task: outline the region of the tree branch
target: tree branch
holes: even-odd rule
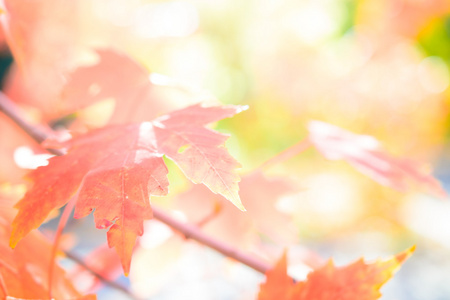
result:
[[[0,91],[0,110],[8,117],[13,121],[23,130],[38,143],[40,144],[50,136],[45,131],[33,125],[27,121],[17,107],[4,93]],[[55,155],[63,155],[63,152],[57,149],[45,149],[49,152]]]
[[[70,252],[66,251],[64,251],[64,255],[69,259],[73,261],[82,267],[106,285],[111,287],[122,292],[132,299],[137,299],[128,289],[128,288],[117,282],[109,280],[102,275],[98,273],[86,264],[81,258],[74,254]]]
[[[186,237],[197,241],[221,253],[226,256],[236,260],[259,272],[264,273],[270,268],[270,265],[260,260],[253,255],[250,255],[240,251],[212,237],[207,235],[197,227],[186,223],[181,222],[173,218],[156,207],[152,206],[154,218],[166,224],[177,231],[181,232]],[[29,123],[24,119],[15,105],[7,96],[0,92],[0,110],[2,111],[28,134],[39,143],[46,139],[49,135],[45,132],[37,127]],[[52,151],[53,154],[58,155],[63,155],[59,152]]]
[[[271,266],[252,255],[249,255],[233,247],[223,243],[205,234],[196,226],[179,221],[173,218],[169,215],[165,213],[160,209],[154,206],[152,208],[154,218],[162,222],[183,234],[186,238],[195,240],[200,243],[205,245],[221,253],[226,256],[234,259],[250,267],[259,272],[264,273],[269,270]]]

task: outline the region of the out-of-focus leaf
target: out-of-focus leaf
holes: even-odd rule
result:
[[[81,28],[77,25],[78,9],[81,1],[59,1],[55,0],[19,1],[3,0],[5,13],[0,16],[0,20],[4,29],[7,42],[17,64],[5,81],[5,92],[13,99],[18,102],[37,107],[42,111],[44,117],[55,116],[59,110],[59,99],[58,95],[64,81],[63,74],[73,65],[80,51],[79,45],[82,39],[78,33]]]
[[[240,185],[240,195],[247,211],[245,214],[237,210],[230,204],[216,196],[212,195],[202,186],[194,186],[187,192],[177,196],[176,207],[186,213],[190,221],[202,225],[203,230],[209,234],[220,237],[220,239],[240,248],[248,248],[259,240],[259,235],[263,234],[275,242],[287,245],[297,242],[297,231],[288,215],[277,210],[276,203],[281,197],[294,192],[296,188],[286,179],[281,177],[275,178],[268,178],[259,171],[243,176]],[[205,223],[204,217],[208,218]]]
[[[180,108],[194,102],[210,100],[209,101],[218,103],[211,97],[206,97],[176,83],[162,75],[150,73],[130,57],[116,51],[103,49],[95,51],[99,57],[98,62],[93,65],[80,67],[68,75],[68,80],[63,89],[62,96],[64,110],[70,112],[87,107],[99,101],[113,101],[115,105],[112,115],[108,116],[110,123],[136,122],[147,121],[169,109]]]
[[[374,137],[365,135],[358,135],[333,125],[318,121],[311,121],[308,126],[310,134],[309,137],[311,141],[320,153],[326,158],[332,160],[344,160],[364,174],[383,185],[389,186],[398,190],[403,191],[413,185],[421,188],[439,197],[445,197],[446,195],[439,182],[420,167],[417,163],[407,159],[396,158],[381,149],[380,143]]]

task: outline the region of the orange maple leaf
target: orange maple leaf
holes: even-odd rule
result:
[[[373,300],[377,299],[382,295],[379,291],[382,285],[388,281],[399,268],[404,261],[411,256],[414,251],[415,247],[411,248],[398,254],[389,260],[383,261],[377,261],[373,263],[366,263],[361,259],[349,265],[341,267],[335,267],[331,260],[324,266],[311,272],[305,281],[294,283],[293,279],[287,275],[287,263],[286,254],[285,252],[273,269],[266,272],[266,282],[261,284],[258,296],[258,300],[277,300],[281,299],[286,300],[333,300],[337,299],[344,300]]]
[[[195,183],[202,183],[215,193],[220,194],[244,211],[238,193],[239,177],[234,170],[241,165],[225,150],[224,143],[228,136],[205,128],[206,124],[231,116],[246,108],[237,106],[206,107],[194,105],[158,118],[153,121],[134,124],[109,126],[61,143],[68,151],[67,155],[51,158],[48,165],[32,171],[28,176],[35,184],[15,207],[20,210],[12,223],[13,230],[9,244],[13,247],[31,230],[38,227],[52,210],[65,205],[72,196],[77,197],[74,218],[80,218],[86,216],[95,209],[94,216],[97,229],[110,227],[107,234],[109,246],[115,248],[120,257],[125,273],[128,275],[131,257],[136,238],[143,234],[143,221],[152,217],[152,211],[149,201],[149,195],[162,196],[168,194],[167,168],[161,156],[165,155],[179,165],[189,179]]]
[[[37,231],[31,233],[13,250],[8,245],[9,234],[11,230],[10,224],[14,215],[14,211],[13,206],[16,200],[17,193],[13,189],[0,186],[0,299],[36,299],[38,298],[47,299],[49,294],[48,278],[48,274],[51,257],[51,243],[41,234]],[[65,271],[56,265],[54,271],[56,276],[53,277],[52,294],[55,299],[96,299],[94,295],[83,296],[75,290],[71,282],[67,279]]]

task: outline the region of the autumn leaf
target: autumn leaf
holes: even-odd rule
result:
[[[148,72],[143,66],[126,54],[110,49],[98,49],[94,52],[98,55],[98,60],[95,64],[79,67],[67,75],[67,82],[61,91],[62,105],[67,113],[91,107],[97,103],[113,101],[114,108],[109,117],[109,123],[138,122],[149,120],[149,117],[158,116],[161,112],[180,108],[200,101],[216,100],[212,97],[182,86],[161,75]]]
[[[51,243],[37,231],[31,233],[13,250],[8,246],[8,242],[11,229],[11,222],[15,213],[13,207],[19,192],[17,188],[4,185],[0,187],[0,299],[47,299],[49,294],[48,279],[48,274],[51,256]],[[95,299],[95,296],[81,296],[79,292],[75,290],[72,284],[67,278],[65,271],[56,265],[54,271],[52,290],[52,294],[55,299]]]
[[[70,73],[68,77],[68,81],[65,85],[62,92],[62,98],[67,111],[72,111],[84,108],[96,102],[111,98],[116,99],[116,114],[127,115],[126,121],[130,121],[130,117],[135,109],[137,112],[138,104],[146,99],[152,92],[153,87],[150,82],[148,72],[140,65],[126,55],[110,50],[96,50],[100,60],[96,64],[77,68],[74,72]],[[141,114],[148,119],[148,114],[156,113],[143,110]],[[122,76],[116,76],[119,72]],[[117,120],[117,117],[112,118]]]
[[[212,191],[225,197],[240,209],[244,210],[238,194],[238,185],[239,177],[234,170],[239,167],[239,163],[230,156],[224,146],[227,136],[203,127],[209,123],[232,116],[246,108],[235,106],[209,107],[195,105],[158,118],[153,121],[134,124],[109,126],[72,139],[60,144],[69,151],[66,155],[51,158],[48,165],[32,171],[28,176],[35,184],[15,207],[20,210],[12,223],[13,230],[10,243],[13,248],[30,230],[38,227],[52,210],[61,207],[67,203],[71,197],[77,197],[74,218],[83,218],[95,209],[94,216],[97,229],[108,228],[108,245],[115,248],[120,257],[125,273],[128,274],[131,256],[136,238],[143,234],[143,221],[152,218],[152,211],[148,196],[165,196],[168,192],[167,168],[162,158],[164,154],[178,164],[189,179],[195,183],[203,183]]]
[[[83,39],[79,20],[81,20],[80,1],[70,1],[64,2],[52,0],[21,1],[1,0],[5,13],[0,16],[0,21],[3,28],[8,46],[14,58],[14,64],[5,81],[3,89],[5,93],[17,102],[40,109],[43,118],[47,119],[58,117],[60,99],[59,95],[66,78],[61,75],[66,73],[69,68],[73,68],[79,58]],[[86,13],[84,17],[86,21]]]
[[[165,112],[191,105],[200,101],[204,102],[213,98],[180,86],[176,87],[172,84],[155,84],[153,77],[141,64],[133,59],[141,53],[143,46],[154,50],[155,41],[151,39],[142,40],[133,34],[131,28],[117,36],[117,26],[105,21],[106,15],[112,17],[113,13],[106,11],[103,17],[88,13],[86,4],[82,1],[71,1],[63,2],[56,0],[18,1],[4,0],[0,2],[5,13],[0,15],[0,21],[16,64],[9,73],[5,81],[4,92],[17,102],[23,103],[40,109],[43,119],[51,120],[102,100],[115,100],[115,109],[110,123],[129,122],[139,122],[151,119]],[[106,47],[102,50],[92,51],[92,43]],[[99,60],[92,65],[85,64],[92,63],[94,54],[98,54]],[[99,32],[91,28],[102,28]],[[128,54],[120,53],[120,48]],[[110,47],[117,50],[106,50]],[[156,45],[161,46],[159,40]]]
[[[318,121],[311,121],[308,126],[310,141],[325,158],[332,160],[345,160],[359,171],[381,184],[388,186],[401,191],[405,191],[409,186],[413,185],[422,188],[439,197],[445,197],[446,193],[442,188],[439,182],[421,168],[416,163],[406,159],[396,158],[382,150],[379,142],[374,137],[366,135],[358,135],[333,125]]]
[[[159,150],[179,165],[188,178],[195,183],[202,183],[215,193],[220,194],[230,201],[241,210],[245,210],[238,195],[238,186],[239,176],[233,171],[241,166],[239,163],[229,155],[226,149],[223,145],[228,137],[227,135],[217,133],[203,126],[207,124],[233,115],[248,108],[244,106],[213,107],[203,108],[198,105],[194,105],[182,110],[176,111],[168,116],[164,116],[159,118],[154,121],[155,127],[155,137],[158,142]]]
[[[399,268],[403,262],[411,256],[415,248],[414,246],[390,259],[383,261],[377,261],[373,263],[367,263],[361,259],[349,265],[341,267],[336,267],[331,260],[321,268],[315,270],[309,274],[306,280],[296,283],[287,274],[287,263],[286,254],[285,252],[273,269],[269,270],[266,274],[266,282],[261,284],[258,296],[258,300],[276,300],[280,299],[289,300],[333,300],[337,299],[344,300],[375,300],[382,296],[379,290],[383,284],[389,280]]]
[[[245,214],[237,210],[229,203],[216,195],[212,195],[202,186],[196,185],[186,192],[176,196],[176,209],[183,211],[187,216],[189,221],[197,224],[202,223],[202,229],[205,233],[218,237],[222,240],[241,249],[249,249],[259,242],[260,234],[264,234],[273,241],[284,245],[295,243],[297,239],[298,233],[290,217],[277,209],[276,204],[281,197],[296,192],[295,186],[287,178],[279,177],[268,178],[262,172],[253,172],[242,177],[240,184],[240,196],[247,210]],[[203,222],[211,213],[215,213],[210,220]]]
[[[281,299],[286,300],[290,299],[290,297],[295,286],[294,282],[292,278],[288,276],[287,271],[287,262],[286,253],[284,253],[273,269],[268,270],[266,273],[266,282],[260,285],[260,290],[258,296],[258,300],[270,300]]]

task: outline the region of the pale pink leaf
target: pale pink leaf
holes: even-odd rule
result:
[[[332,160],[345,160],[359,171],[364,174],[383,185],[388,186],[401,191],[404,191],[412,185],[421,187],[431,193],[439,197],[445,197],[446,195],[439,182],[425,171],[416,163],[407,159],[397,158],[384,151],[381,146],[378,140],[371,136],[365,135],[358,135],[333,125],[324,122],[316,121],[311,121],[308,126],[310,134],[309,138],[312,143],[325,158]]]

